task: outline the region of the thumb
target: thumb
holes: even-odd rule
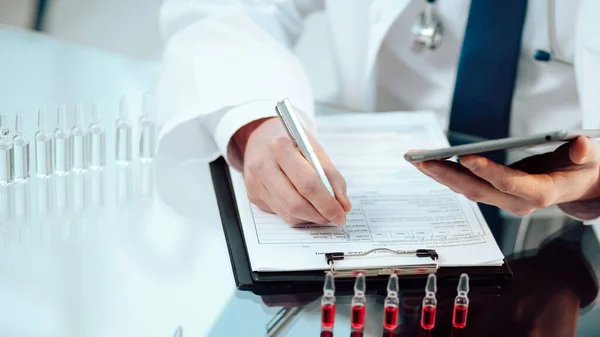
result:
[[[574,164],[578,165],[582,165],[597,159],[597,152],[594,145],[592,140],[586,137],[581,136],[573,141],[569,149],[569,158]]]
[[[345,212],[348,212],[352,209],[351,204],[347,195],[346,182],[342,175],[334,168],[324,168],[325,172],[330,182],[335,194],[336,199],[339,201]]]

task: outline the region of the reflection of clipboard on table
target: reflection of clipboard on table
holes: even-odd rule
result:
[[[211,172],[237,288],[260,294],[274,294],[316,292],[321,291],[325,270],[334,270],[338,291],[351,291],[356,273],[360,271],[367,274],[368,289],[384,291],[390,273],[399,274],[401,289],[422,291],[428,273],[436,273],[440,283],[457,281],[461,273],[468,273],[473,284],[499,285],[510,278],[511,273],[476,204],[471,202],[423,176],[401,158],[407,148],[443,146],[446,141],[432,114],[422,113],[389,113],[385,114],[353,114],[345,116],[333,116],[319,119],[319,140],[347,181],[353,210],[348,214],[344,232],[334,226],[307,225],[291,227],[276,216],[262,211],[248,202],[243,179],[239,173],[230,169],[222,157],[211,164]]]

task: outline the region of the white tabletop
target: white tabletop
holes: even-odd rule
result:
[[[160,65],[62,42],[42,35],[0,27],[1,58],[0,105],[12,128],[15,111],[24,111],[27,134],[33,136],[37,109],[47,108],[48,119],[54,121],[58,104],[67,103],[71,116],[75,102],[82,101],[88,113],[92,101],[99,102],[104,113],[104,123],[107,128],[107,165],[104,170],[53,178],[44,182],[33,176],[26,184],[14,183],[0,190],[0,336],[172,336],[178,326],[183,327],[183,336],[259,336],[265,334],[265,324],[279,308],[265,306],[258,296],[236,290],[207,163],[198,162],[180,165],[167,161],[160,153],[152,165],[141,164],[137,158],[126,168],[114,165],[114,126],[120,96],[127,93],[133,103],[132,121],[137,118],[142,93],[152,89]],[[298,316],[285,332],[285,336],[318,336],[320,309],[314,302]],[[369,308],[368,335],[381,335],[381,306]],[[339,304],[335,334],[349,335],[348,305]],[[42,201],[50,195],[53,205],[48,215],[40,214]],[[136,150],[137,131],[134,126],[133,145]]]

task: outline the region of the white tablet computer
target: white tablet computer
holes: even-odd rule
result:
[[[506,150],[531,147],[555,142],[568,141],[572,140],[580,136],[585,136],[591,138],[596,138],[600,137],[600,130],[560,130],[556,131],[528,136],[512,137],[494,140],[483,141],[474,143],[443,148],[411,153],[405,153],[404,158],[410,162],[418,162],[423,161],[445,159],[457,156],[462,156],[472,154],[476,154],[501,150]]]

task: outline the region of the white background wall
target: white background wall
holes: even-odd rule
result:
[[[161,43],[158,28],[158,11],[161,0],[48,0],[49,5],[46,18],[46,31],[50,34],[65,40],[110,50],[141,58],[152,59],[158,59],[160,55]],[[31,27],[35,13],[36,0],[0,0],[0,22],[27,28]]]
[[[158,16],[161,0],[48,0],[50,5],[46,17],[46,32],[63,40],[112,51],[134,57],[152,60],[160,60],[162,48],[162,41],[159,33]],[[323,34],[328,28],[325,18],[321,13],[310,17],[307,21],[305,34],[298,44],[297,53],[303,63],[318,97],[330,97],[335,90],[335,86],[328,34]],[[32,24],[37,0],[0,0],[0,23],[26,28],[30,28]]]

